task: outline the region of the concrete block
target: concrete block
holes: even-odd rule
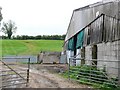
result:
[[[111,52],[111,56],[113,56],[113,58],[116,54],[116,51],[114,50],[112,51]]]
[[[43,63],[52,63],[50,64],[55,63],[59,63],[60,59],[60,52],[44,52],[43,57]]]
[[[62,64],[66,64],[67,63],[67,59],[66,55],[61,55],[60,60],[60,62],[58,63]]]

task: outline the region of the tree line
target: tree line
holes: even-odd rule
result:
[[[23,35],[18,35],[16,36],[12,36],[11,39],[18,40],[41,40],[39,39],[46,40],[64,40],[65,39],[65,35],[39,35],[35,36]],[[6,36],[2,35],[2,39],[8,39],[8,36]]]
[[[13,33],[15,33],[17,29],[17,27],[15,23],[16,22],[14,22],[11,20],[7,21],[9,22],[3,22],[3,23],[2,27],[0,31],[4,33],[5,35],[2,36],[2,39],[11,39],[22,40],[26,40],[31,39],[38,40],[42,39],[47,40],[64,40],[65,39],[65,35],[39,35],[35,36],[21,35],[13,36]]]

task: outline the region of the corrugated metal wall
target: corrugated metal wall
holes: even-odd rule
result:
[[[120,20],[110,16],[106,15],[102,15],[102,16],[98,18],[95,22],[92,23],[88,26],[86,27],[84,31],[85,31],[84,40],[84,46],[95,44],[101,43],[104,42],[108,42],[115,41],[120,39]]]
[[[120,17],[120,12],[117,11],[120,11],[120,5],[119,7],[120,3],[120,0],[118,4],[117,0],[116,2],[102,3],[101,2],[96,5],[97,4],[89,5],[89,6],[74,10],[72,19],[71,20],[70,25],[69,25],[65,40],[66,41],[76,34],[78,32],[93,20],[94,20],[99,13],[99,16],[102,12],[103,13],[110,16],[117,18],[120,18],[119,15]]]

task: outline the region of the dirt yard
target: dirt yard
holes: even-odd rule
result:
[[[52,64],[54,65],[47,64],[43,64],[45,65],[31,65],[30,74],[30,80],[29,87],[32,88],[90,88],[90,86],[79,84],[76,82],[70,81],[67,79],[66,79],[59,75],[60,72],[62,72],[67,69],[67,65],[62,65],[56,64],[58,65]]]
[[[64,78],[60,75],[58,75],[62,72],[63,72],[68,69],[67,66],[68,65],[60,64],[31,64],[30,67],[30,79],[28,85],[27,89],[28,88],[92,88],[89,86],[76,83],[78,82],[73,81],[69,81],[69,80]],[[19,73],[21,70],[22,69],[26,69],[27,66],[22,64],[23,65],[14,65],[14,68],[13,67],[11,68],[16,69]],[[26,88],[26,85],[20,85],[16,86],[14,85],[10,87],[13,88]],[[14,79],[14,77],[12,77],[16,75],[12,75],[8,78]],[[4,70],[6,68],[7,70],[7,67],[3,66],[2,66]],[[6,82],[6,85],[10,83]],[[5,72],[8,73],[10,72]],[[5,79],[4,77],[3,79]]]

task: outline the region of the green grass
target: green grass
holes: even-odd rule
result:
[[[36,55],[41,51],[61,51],[62,49],[63,41],[61,40],[4,40],[0,41],[1,42],[0,45],[1,49],[0,47],[0,56],[1,54],[2,52],[2,56],[9,55]]]
[[[100,72],[102,71],[94,67],[83,65],[85,66],[70,66],[70,70],[69,72],[67,71],[62,73],[61,75],[65,78],[71,78],[69,79],[74,80],[82,84],[85,84],[90,85],[95,88],[97,89],[98,87],[98,90],[120,90],[120,86],[118,86],[114,83],[112,82],[117,80],[118,82],[118,79],[109,80],[107,77],[106,79],[105,72]],[[95,79],[95,78],[99,78],[100,79]],[[105,81],[105,79],[107,80],[109,81]],[[95,80],[93,81],[90,80]],[[98,75],[100,76],[97,76]],[[101,76],[103,77],[100,77]]]

